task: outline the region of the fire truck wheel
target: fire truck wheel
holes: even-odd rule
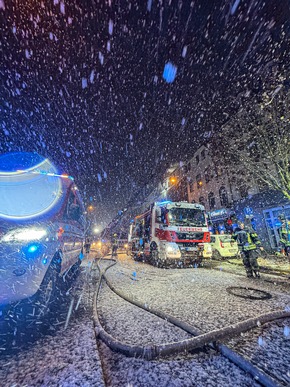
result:
[[[214,259],[218,260],[222,260],[222,257],[218,250],[214,250],[214,251],[213,255]]]
[[[161,259],[160,258],[158,250],[156,243],[153,242],[151,246],[150,247],[151,252],[150,255],[150,263],[155,266],[159,267],[163,267],[163,263]]]
[[[130,254],[132,258],[132,259],[136,261],[137,260],[136,247],[134,242],[132,245],[131,252],[131,254]]]

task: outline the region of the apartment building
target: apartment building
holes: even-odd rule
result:
[[[241,171],[234,175],[230,175],[226,166],[214,162],[210,155],[209,149],[206,145],[202,145],[194,154],[193,158],[188,162],[180,166],[170,174],[167,180],[170,181],[170,177],[174,177],[175,181],[169,190],[168,198],[172,200],[186,200],[189,202],[195,202],[203,204],[210,215],[212,221],[220,225],[233,214],[238,219],[244,220],[246,216],[250,215],[253,219],[258,233],[265,247],[269,249],[276,250],[279,246],[278,226],[279,222],[278,215],[283,213],[290,218],[290,203],[281,193],[271,190],[265,186],[260,186]]]
[[[236,202],[249,195],[252,195],[258,192],[258,187],[252,182],[250,183],[236,177],[229,175],[225,166],[214,163],[210,155],[208,147],[203,144],[195,153],[192,159],[186,164],[187,176],[187,193],[189,202],[197,202],[203,204],[208,211],[212,211],[223,208],[232,208]]]

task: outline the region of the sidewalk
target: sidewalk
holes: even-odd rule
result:
[[[262,271],[269,271],[274,272],[280,275],[285,275],[289,276],[290,274],[290,258],[288,257],[272,255],[266,255],[268,256],[262,258],[258,258],[258,263]],[[227,261],[233,264],[243,266],[243,263],[241,258],[238,259],[234,258],[229,258]]]

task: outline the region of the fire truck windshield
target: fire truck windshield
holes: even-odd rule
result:
[[[190,208],[170,208],[168,212],[168,217],[169,225],[176,226],[189,226],[202,227],[200,226],[206,227],[206,223],[205,214],[203,210],[196,209]]]

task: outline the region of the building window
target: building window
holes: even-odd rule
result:
[[[249,187],[244,183],[242,183],[239,188],[239,192],[242,199],[248,197],[248,195]]]
[[[191,163],[190,162],[188,163],[187,164],[184,169],[185,173],[188,173],[191,169]]]
[[[201,174],[199,174],[196,176],[197,186],[198,189],[202,187],[203,183],[201,178]]]
[[[215,199],[213,191],[212,193],[211,191],[208,195],[208,201],[210,210],[211,210],[215,208]]]
[[[207,169],[206,167],[205,174],[205,182],[208,183],[210,181],[211,177],[211,171],[209,166]]]
[[[197,155],[196,158],[196,165],[200,164],[199,163],[199,155]]]
[[[205,151],[204,148],[201,152],[201,160],[205,159]]]
[[[227,207],[229,203],[228,198],[227,192],[224,186],[222,186],[219,190],[219,194],[220,198],[221,206]]]
[[[203,196],[199,197],[199,204],[200,204],[204,206],[205,206],[205,200]]]
[[[217,181],[223,174],[223,168],[222,170],[221,166],[215,166],[215,174]]]

